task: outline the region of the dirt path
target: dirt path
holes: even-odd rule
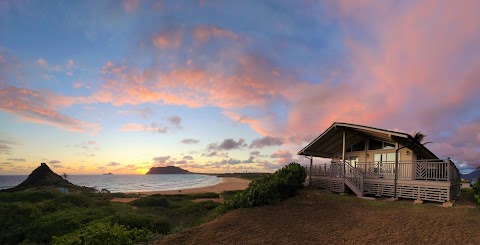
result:
[[[237,210],[229,213],[210,222],[170,236],[153,244],[360,244],[480,244],[480,209],[460,206],[452,208],[443,208],[440,204],[430,203],[419,205],[413,205],[413,200],[394,202],[383,200],[372,201],[359,199],[352,196],[343,196],[328,193],[322,190],[302,190],[299,196],[273,206]]]

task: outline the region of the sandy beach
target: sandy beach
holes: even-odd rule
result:
[[[137,192],[140,194],[145,195],[162,194],[166,195],[179,194],[192,194],[210,192],[220,193],[225,191],[242,190],[246,189],[251,181],[249,180],[233,177],[222,177],[222,182],[212,186],[186,189],[165,191],[155,191]],[[139,198],[114,198],[110,201],[115,202],[130,202]],[[218,199],[211,199],[215,201],[223,202],[223,198]],[[206,198],[201,200],[207,200]]]
[[[211,186],[196,188],[176,190],[166,191],[152,191],[140,192],[140,194],[150,195],[157,194],[189,194],[200,193],[211,192],[220,193],[225,191],[242,190],[246,189],[251,181],[249,180],[233,177],[222,177],[222,182],[215,185]]]

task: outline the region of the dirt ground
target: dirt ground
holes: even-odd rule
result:
[[[304,189],[295,197],[275,205],[256,208],[235,210],[209,222],[178,233],[173,234],[153,243],[156,244],[480,244],[480,209],[473,201],[472,192],[460,199],[453,208],[445,208],[437,203],[426,203],[419,205],[414,205],[412,200],[403,200],[392,202],[387,199],[368,200],[360,199],[350,195],[344,196],[316,189]]]

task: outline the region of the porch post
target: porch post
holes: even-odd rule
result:
[[[312,179],[313,163],[313,156],[310,156],[310,164],[309,179],[309,186],[313,185],[312,184]]]
[[[345,159],[346,143],[346,134],[344,130],[343,132],[343,141],[342,154],[343,174],[345,178]]]
[[[398,171],[398,160],[399,144],[397,143],[394,145],[396,146],[395,155],[395,166],[394,183],[394,198],[397,198],[397,187]]]

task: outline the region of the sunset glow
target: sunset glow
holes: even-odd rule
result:
[[[306,164],[308,160],[295,154],[336,121],[365,125],[409,133],[420,131],[427,135],[428,148],[441,158],[451,157],[462,173],[480,167],[480,14],[480,1],[379,1],[82,1],[0,1],[0,175],[27,174],[44,161],[56,172],[74,174],[145,174],[150,167],[173,165],[195,172],[244,172],[273,171],[292,161]]]

